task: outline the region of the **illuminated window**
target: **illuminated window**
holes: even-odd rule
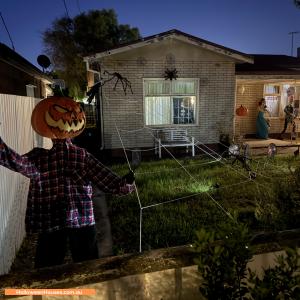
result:
[[[145,121],[146,125],[173,125],[196,124],[196,120],[195,116],[196,112],[198,87],[198,81],[194,79],[180,79],[169,81],[162,79],[144,79],[144,95]]]
[[[281,94],[281,89],[280,85],[269,84],[265,84],[267,85],[264,85],[264,97],[266,101],[267,109],[272,117],[279,117],[280,110]]]

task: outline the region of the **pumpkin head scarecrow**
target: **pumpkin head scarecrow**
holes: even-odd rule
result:
[[[85,127],[86,120],[84,112],[79,104],[72,99],[67,97],[52,96],[44,99],[37,104],[32,113],[31,122],[33,128],[36,132],[42,136],[53,139],[60,139],[73,138],[77,136],[82,133]]]
[[[98,258],[98,252],[96,240],[96,233],[92,194],[93,190],[92,183],[102,192],[120,195],[132,192],[134,188],[133,182],[134,178],[133,174],[121,177],[114,173],[84,149],[73,144],[71,139],[81,133],[85,126],[85,115],[79,104],[70,98],[53,96],[40,101],[33,110],[31,121],[33,129],[42,136],[52,139],[53,145],[51,149],[35,148],[25,154],[21,155],[8,147],[0,136],[0,165],[30,178],[30,182],[25,221],[27,233],[39,233],[37,244],[35,260],[35,266],[39,268],[63,263],[67,247],[69,245],[74,262]]]

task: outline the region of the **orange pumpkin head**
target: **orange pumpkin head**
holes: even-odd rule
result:
[[[247,116],[248,114],[248,110],[245,106],[241,105],[240,107],[236,109],[236,114],[239,116]]]
[[[83,131],[85,127],[85,123],[86,119],[83,111],[79,104],[72,99],[67,97],[62,97],[52,96],[44,99],[37,104],[32,112],[31,121],[32,126],[35,131],[42,136],[53,139],[61,139],[72,138],[79,135]]]

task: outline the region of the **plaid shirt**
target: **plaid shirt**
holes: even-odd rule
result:
[[[35,148],[26,154],[20,155],[6,145],[0,137],[0,165],[12,170],[20,173],[30,178],[30,184],[25,221],[27,231],[32,232],[55,231],[66,227],[71,228],[78,228],[95,224],[93,210],[91,181],[101,190],[106,193],[122,194],[126,194],[132,190],[132,185],[128,185],[118,176],[102,164],[87,151],[72,144],[70,140],[53,140],[53,147],[49,150],[39,148]]]

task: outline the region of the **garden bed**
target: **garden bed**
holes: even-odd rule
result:
[[[158,249],[141,253],[128,254],[78,263],[72,263],[36,270],[32,270],[14,271],[7,275],[0,276],[0,298],[3,294],[5,288],[70,288],[117,279],[125,276],[153,272],[170,269],[175,269],[195,265],[194,260],[195,254],[189,245],[187,246],[174,247],[165,249]],[[253,245],[255,254],[279,251],[285,246],[300,247],[300,231],[290,231],[288,232],[282,232],[277,234],[276,242],[263,244],[257,244]],[[263,233],[267,236],[269,234]]]

